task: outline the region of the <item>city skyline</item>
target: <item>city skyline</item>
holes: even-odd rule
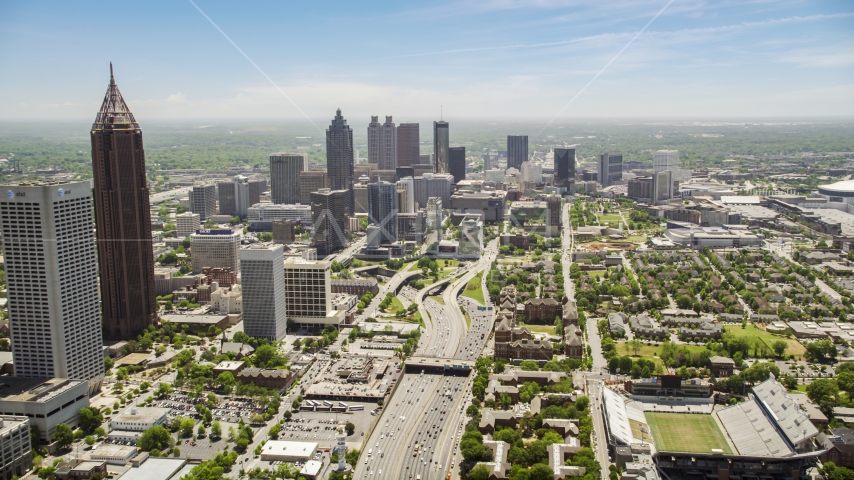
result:
[[[816,2],[709,4],[678,0],[671,3],[626,1],[607,6],[557,2],[490,3],[474,4],[447,2],[420,9],[398,4],[369,6],[341,5],[335,16],[306,6],[257,5],[237,7],[212,2],[180,3],[167,10],[145,5],[117,5],[107,11],[57,3],[41,8],[25,4],[4,4],[0,9],[0,57],[8,67],[1,75],[0,114],[2,119],[82,119],[95,107],[97,74],[109,60],[115,60],[139,117],[153,119],[216,118],[271,118],[312,120],[316,127],[338,106],[354,119],[387,112],[406,121],[443,115],[449,119],[493,116],[556,119],[611,116],[731,116],[848,115],[854,105],[852,38],[853,11],[844,2]],[[109,20],[124,23],[140,44],[132,51],[109,45],[84,59],[76,53],[81,45],[94,43],[98,25]],[[273,48],[268,32],[285,17],[294,22],[297,36],[323,30],[335,32],[293,48]],[[358,33],[366,29],[401,38],[388,48],[376,49],[375,41]],[[438,24],[446,35],[437,41],[424,23]],[[346,40],[349,48],[332,47]],[[63,76],[50,74],[61,67]],[[162,33],[147,40],[151,31]]]

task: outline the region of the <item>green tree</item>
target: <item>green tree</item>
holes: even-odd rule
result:
[[[488,480],[491,473],[491,470],[486,465],[480,464],[481,465],[476,465],[474,469],[472,469],[468,476],[468,480]]]
[[[781,340],[777,340],[772,343],[772,349],[778,357],[782,357],[786,350],[787,346],[787,342]]]
[[[528,476],[529,480],[554,480],[554,471],[547,465],[541,463],[537,463],[530,468]]]
[[[819,378],[812,381],[807,387],[807,395],[811,400],[817,404],[819,404],[823,401],[832,400],[836,401],[839,391],[839,387],[836,380]]]
[[[71,445],[74,439],[74,434],[70,426],[64,423],[57,425],[54,432],[52,436],[52,441],[57,443],[58,448],[63,449]]]
[[[352,423],[348,421],[345,425],[345,430],[348,436],[352,436],[354,434],[355,430],[355,425]]]
[[[819,472],[820,478],[824,480],[854,480],[854,471],[845,467],[836,466],[833,462],[825,462]]]
[[[222,429],[221,425],[219,421],[216,420],[212,422],[211,427],[211,437],[216,438],[221,438],[222,436]]]
[[[82,430],[88,434],[93,432],[104,422],[103,416],[97,408],[91,407],[85,407],[80,409],[78,416],[79,425]]]
[[[91,436],[86,436],[84,440],[87,445],[91,447],[92,446],[96,443],[96,439],[95,437],[90,435]]]
[[[537,371],[539,370],[539,366],[537,362],[529,360],[527,360],[520,363],[520,368],[525,371]]]
[[[138,441],[138,445],[141,450],[150,452],[155,450],[159,451],[167,449],[171,444],[172,439],[169,431],[165,428],[159,425],[151,428],[143,432]]]
[[[854,372],[848,371],[844,371],[839,373],[838,371],[836,379],[839,389],[847,393],[850,401],[852,394],[854,392]]]

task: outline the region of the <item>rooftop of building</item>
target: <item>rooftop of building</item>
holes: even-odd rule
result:
[[[118,415],[112,419],[113,422],[128,423],[150,423],[154,422],[168,414],[170,410],[169,408],[153,407],[135,407],[122,414]]]
[[[170,314],[168,315],[161,315],[161,319],[167,321],[180,324],[182,323],[191,324],[216,324],[228,318],[228,314],[189,314],[185,315],[175,314]]]
[[[86,384],[86,381],[72,380],[64,378],[28,378],[9,376],[4,376],[0,378],[0,401],[36,402],[45,403],[82,384]]]

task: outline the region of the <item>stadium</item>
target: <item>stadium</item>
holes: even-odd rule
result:
[[[662,478],[677,479],[759,480],[764,479],[789,480],[810,479],[807,470],[817,465],[817,460],[825,451],[817,442],[818,430],[810,421],[808,415],[773,377],[755,386],[743,402],[729,406],[715,404],[712,385],[700,379],[684,380],[675,374],[655,378],[626,381],[624,392],[607,388],[603,390],[602,410],[610,454],[618,467],[651,458]]]
[[[843,203],[850,204],[854,204],[854,180],[844,180],[831,184],[818,186],[818,191],[819,195],[826,197],[829,202]]]

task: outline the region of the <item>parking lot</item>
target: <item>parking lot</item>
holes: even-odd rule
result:
[[[333,449],[336,445],[335,435],[339,422],[352,422],[355,426],[354,434],[347,438],[348,449],[361,448],[362,443],[373,422],[378,418],[369,413],[377,407],[375,403],[365,403],[365,411],[347,412],[321,412],[303,411],[296,413],[290,421],[285,423],[283,430],[279,435],[279,440],[318,442],[318,449]]]

